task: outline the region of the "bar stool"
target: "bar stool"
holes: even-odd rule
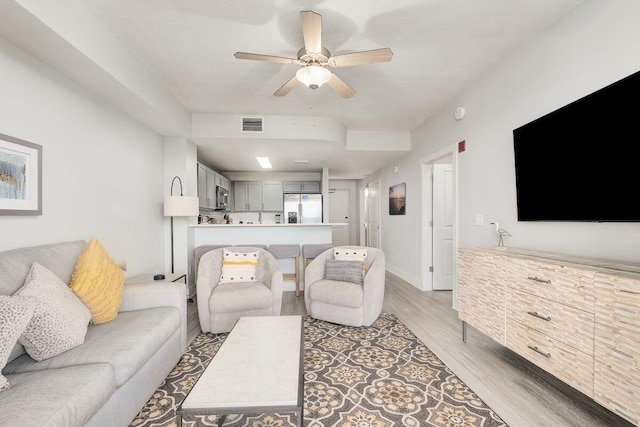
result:
[[[299,244],[270,244],[267,249],[276,259],[295,258],[295,274],[283,274],[283,280],[295,280],[296,290],[296,296],[299,296],[300,291],[299,282],[299,268],[300,246]]]
[[[304,262],[304,268],[306,269],[310,261],[315,258],[322,253],[329,249],[333,248],[335,246],[332,244],[303,244],[302,247],[302,254]]]

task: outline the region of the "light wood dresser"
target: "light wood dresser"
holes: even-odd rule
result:
[[[487,335],[634,424],[640,426],[640,264],[635,264],[572,256],[546,252],[504,247],[497,248],[459,249],[458,264],[459,317],[463,322],[463,339],[466,339],[466,324],[470,325]]]

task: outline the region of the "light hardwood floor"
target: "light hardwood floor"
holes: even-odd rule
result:
[[[385,296],[383,311],[394,314],[464,382],[511,427],[627,427],[632,425],[596,404],[590,399],[566,385],[509,350],[493,341],[471,327],[467,328],[467,343],[463,343],[461,337],[461,325],[456,311],[452,309],[452,295],[450,291],[423,292],[394,275],[387,272]],[[282,315],[305,315],[304,298],[295,296],[295,292],[283,292]],[[189,304],[188,337],[189,343],[200,331],[195,302]]]

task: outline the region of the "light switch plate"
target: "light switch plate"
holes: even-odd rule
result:
[[[475,218],[475,222],[477,226],[483,226],[483,215],[481,214],[476,214]]]

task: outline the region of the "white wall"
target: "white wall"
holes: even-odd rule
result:
[[[43,214],[39,216],[0,216],[0,250],[78,239],[88,240],[95,235],[116,263],[128,261],[127,277],[140,273],[162,270],[164,266],[162,144],[159,136],[113,109],[4,39],[0,38],[0,132],[42,145],[43,149]]]
[[[420,159],[462,140],[466,140],[466,151],[458,155],[459,247],[489,247],[497,244],[497,237],[489,222],[496,221],[513,235],[505,240],[506,245],[586,256],[640,262],[640,223],[589,223],[517,222],[512,130],[526,123],[635,72],[640,68],[640,28],[636,20],[640,14],[640,2],[633,0],[587,1],[553,25],[546,33],[520,48],[473,84],[447,107],[412,132],[412,152],[396,163],[399,167],[398,175],[393,173],[393,165],[389,165],[363,180],[359,184],[370,182],[381,177],[383,190],[399,182],[407,181],[407,215],[390,217],[383,199],[382,247],[392,268],[401,271],[411,283],[419,287],[420,275]],[[623,153],[607,153],[606,142],[592,141],[579,143],[577,148],[601,150],[612,159]],[[457,105],[465,106],[468,115],[462,120],[457,122],[452,115]],[[475,226],[475,214],[484,214],[484,226]]]

